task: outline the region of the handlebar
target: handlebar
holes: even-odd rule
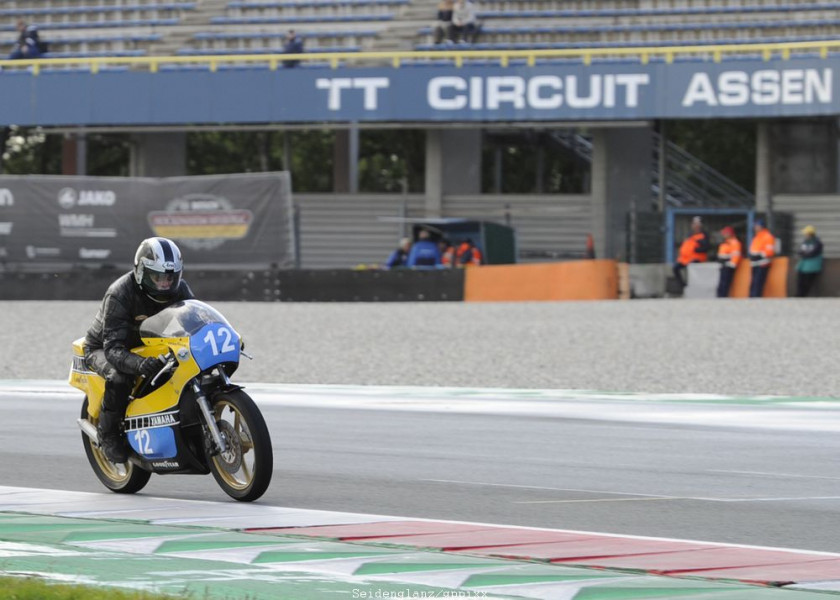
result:
[[[154,376],[150,382],[150,386],[154,386],[159,378],[165,373],[173,368],[177,363],[176,359],[170,355],[166,359],[166,363],[158,373]],[[163,359],[162,355],[160,358]]]

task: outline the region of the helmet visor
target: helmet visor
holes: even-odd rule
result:
[[[144,270],[143,281],[143,287],[150,293],[154,295],[167,295],[174,294],[177,290],[180,284],[181,278],[181,271],[175,272],[171,271],[165,272],[158,272],[147,268]]]

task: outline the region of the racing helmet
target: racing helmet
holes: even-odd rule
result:
[[[162,303],[169,301],[177,294],[181,281],[183,266],[180,250],[174,242],[166,238],[158,237],[152,237],[142,241],[137,250],[134,260],[134,277],[136,282],[145,294],[155,301]]]

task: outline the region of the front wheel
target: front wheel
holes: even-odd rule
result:
[[[93,444],[92,440],[83,432],[82,439],[86,455],[93,470],[100,481],[108,488],[115,493],[132,494],[141,490],[149,481],[151,473],[136,466],[129,462],[122,464],[116,464],[109,461],[102,450]],[[88,400],[86,396],[82,406],[81,418],[90,420],[94,425],[98,424],[90,419],[88,413]]]
[[[270,483],[273,471],[273,455],[269,432],[263,416],[251,398],[239,389],[217,395],[214,399],[212,409],[218,427],[227,447],[225,452],[212,457],[209,461],[214,478],[223,490],[234,499],[245,502],[256,500],[264,494]]]

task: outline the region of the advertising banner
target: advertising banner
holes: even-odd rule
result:
[[[294,265],[293,212],[288,173],[258,174],[168,178],[164,179],[27,176],[0,177],[0,262],[6,269],[24,271],[73,268],[80,266],[130,268],[136,248],[142,239],[153,236],[169,237],[179,243],[186,265],[202,268],[247,268],[290,267]]]
[[[637,120],[666,118],[785,117],[840,114],[840,79],[836,75],[840,57],[763,60],[657,62],[646,64],[630,62],[586,64],[568,61],[525,66],[466,65],[462,67],[429,65],[394,68],[340,68],[327,70],[307,67],[269,69],[267,65],[212,70],[194,67],[163,69],[155,73],[131,70],[89,72],[44,70],[38,75],[9,71],[0,72],[4,101],[0,106],[0,125],[125,125],[225,123],[378,122],[461,122]]]

